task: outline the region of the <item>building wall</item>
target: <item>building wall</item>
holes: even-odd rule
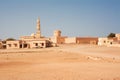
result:
[[[98,41],[98,38],[92,37],[77,37],[76,39],[76,43],[79,44],[93,44],[97,45]]]
[[[80,37],[73,37],[71,38],[67,38],[65,39],[65,43],[70,43],[83,44],[97,44],[98,40],[98,38],[94,38],[90,37],[92,38]]]
[[[119,41],[120,39],[120,34],[116,34],[115,36],[116,36]]]
[[[53,37],[49,38],[52,40],[50,41],[56,44],[61,44],[65,43],[65,40],[66,36],[61,36],[61,31],[59,30],[55,30],[53,34]]]
[[[76,43],[76,37],[68,37],[70,38],[65,38],[65,43],[69,43],[68,44],[72,43]]]
[[[65,38],[67,37],[57,37],[57,43],[60,44],[64,44],[65,42]]]
[[[21,35],[20,40],[31,40],[36,38],[33,36],[22,36]]]
[[[9,49],[16,49],[20,48],[20,42],[18,41],[7,41],[6,44],[6,48]]]
[[[26,48],[43,48],[50,47],[51,46],[49,41],[47,40],[31,40],[27,41],[7,41],[6,45],[7,43],[7,49],[13,49]]]
[[[50,40],[52,43],[57,43],[57,37],[51,37]]]
[[[61,37],[61,31],[59,30],[55,30],[53,35],[55,36],[53,37]]]
[[[98,41],[98,45],[102,46],[100,45],[106,45],[107,39],[108,38],[99,38]]]
[[[55,37],[55,36],[51,38],[51,42],[58,44],[64,44],[65,43],[65,39],[68,38],[63,36],[61,37]]]
[[[113,44],[113,39],[103,38],[99,38],[98,41],[98,45],[103,46],[109,46]]]
[[[27,41],[27,43],[29,46],[29,48],[46,48],[47,46],[47,41],[45,40],[41,41],[39,40],[35,40],[33,41]]]

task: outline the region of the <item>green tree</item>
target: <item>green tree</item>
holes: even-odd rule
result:
[[[15,41],[17,39],[11,38],[7,38],[6,41]]]
[[[111,33],[106,37],[111,38],[115,37],[115,33]]]

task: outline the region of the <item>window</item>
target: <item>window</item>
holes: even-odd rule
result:
[[[11,44],[8,44],[9,47],[11,47]]]
[[[24,44],[24,48],[27,48],[27,44]]]
[[[106,41],[103,42],[106,43]]]
[[[14,44],[15,47],[17,47],[17,44]]]
[[[38,43],[35,43],[35,46],[38,46]]]
[[[22,48],[22,44],[20,44],[20,48]]]
[[[42,43],[42,46],[44,46],[44,43]]]

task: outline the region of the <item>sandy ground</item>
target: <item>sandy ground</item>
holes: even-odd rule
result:
[[[25,49],[5,50],[0,50],[0,80],[120,80],[120,48],[114,47],[101,47],[93,45],[60,45],[59,47],[40,49]]]

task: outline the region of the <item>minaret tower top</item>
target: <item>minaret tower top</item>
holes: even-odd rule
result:
[[[37,21],[37,31],[40,31],[40,18],[38,18]]]
[[[37,25],[36,29],[37,27],[36,38],[40,38],[41,37],[40,24],[40,18],[38,17],[37,21]]]

